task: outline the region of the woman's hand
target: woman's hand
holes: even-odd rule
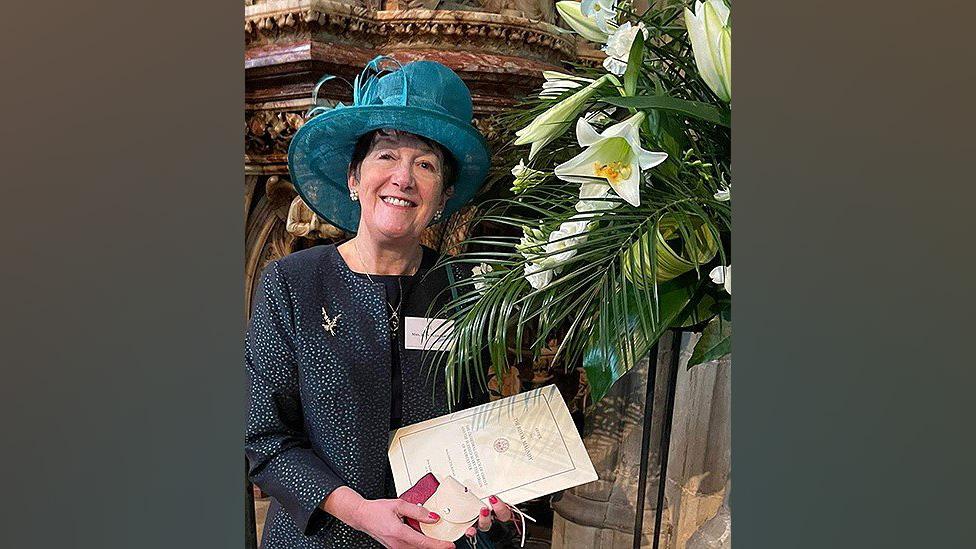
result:
[[[493,520],[496,519],[502,522],[508,522],[512,520],[512,512],[510,507],[497,496],[493,495],[489,497],[489,502],[492,508],[486,507],[482,508],[476,525],[479,530],[486,532],[491,528]],[[476,534],[475,527],[471,527],[466,532],[467,537],[474,537]]]
[[[400,499],[386,499],[368,500],[347,486],[342,486],[333,491],[322,504],[322,509],[353,528],[366,533],[386,547],[392,549],[454,549],[455,544],[434,539],[423,535],[404,523],[402,519],[408,517],[426,523],[434,523],[441,519],[437,515],[420,506],[409,503]]]
[[[400,499],[386,499],[368,500],[364,499],[355,513],[350,526],[366,533],[386,547],[393,549],[454,549],[454,543],[437,540],[426,536],[414,530],[403,522],[403,518],[412,518],[424,523],[436,523],[440,517],[421,506],[409,503]]]

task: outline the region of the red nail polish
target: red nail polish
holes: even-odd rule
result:
[[[498,499],[495,495],[491,495],[489,498],[489,502],[492,504],[496,504],[498,501]]]
[[[486,507],[484,508],[482,508],[480,512],[482,516],[486,517],[489,516],[490,512],[490,510]]]
[[[429,512],[429,515],[431,519],[438,520],[440,519],[440,516],[436,513],[433,512]]]

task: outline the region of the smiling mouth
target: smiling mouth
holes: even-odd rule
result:
[[[382,201],[388,204],[401,207],[408,207],[410,208],[418,206],[416,204],[408,200],[388,196],[382,198]]]

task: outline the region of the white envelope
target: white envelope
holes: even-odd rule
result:
[[[398,495],[402,494],[429,471],[439,478],[452,476],[483,500],[493,494],[512,505],[592,481],[598,478],[564,401],[553,384],[538,389],[401,428],[393,432],[388,453]]]

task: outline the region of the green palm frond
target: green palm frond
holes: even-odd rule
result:
[[[676,218],[677,231],[688,246],[687,256],[698,258],[697,241],[691,235],[701,227],[719,237],[729,216],[728,204],[716,201],[708,193],[682,183],[655,178],[654,186],[646,185],[639,208],[623,204],[612,210],[593,212],[595,223],[586,240],[565,249],[577,252],[563,265],[562,273],[543,289],[533,289],[523,275],[528,260],[516,251],[517,238],[491,235],[466,239],[465,247],[484,249],[444,260],[448,263],[490,264],[493,268],[482,293],[469,280],[457,283],[458,298],[448,303],[446,317],[454,321],[457,343],[445,358],[453,392],[471,381],[469,373],[485,371],[487,358],[500,376],[510,347],[540,351],[553,336],[562,339],[554,358],[565,364],[579,363],[589,347],[623,349],[619,359],[624,372],[642,357],[663,329],[658,283],[644,284],[625,260],[627,251],[635,249],[632,264],[656,266],[657,239],[644,237],[657,234],[662,218]],[[540,219],[547,219],[542,226],[551,231],[572,214],[578,189],[561,181],[531,189],[517,198],[501,198],[485,203],[478,219],[517,229],[538,224]],[[540,260],[555,255],[540,248],[531,250]],[[694,283],[701,279],[701,265],[695,264]],[[650,344],[634,344],[642,338]]]

